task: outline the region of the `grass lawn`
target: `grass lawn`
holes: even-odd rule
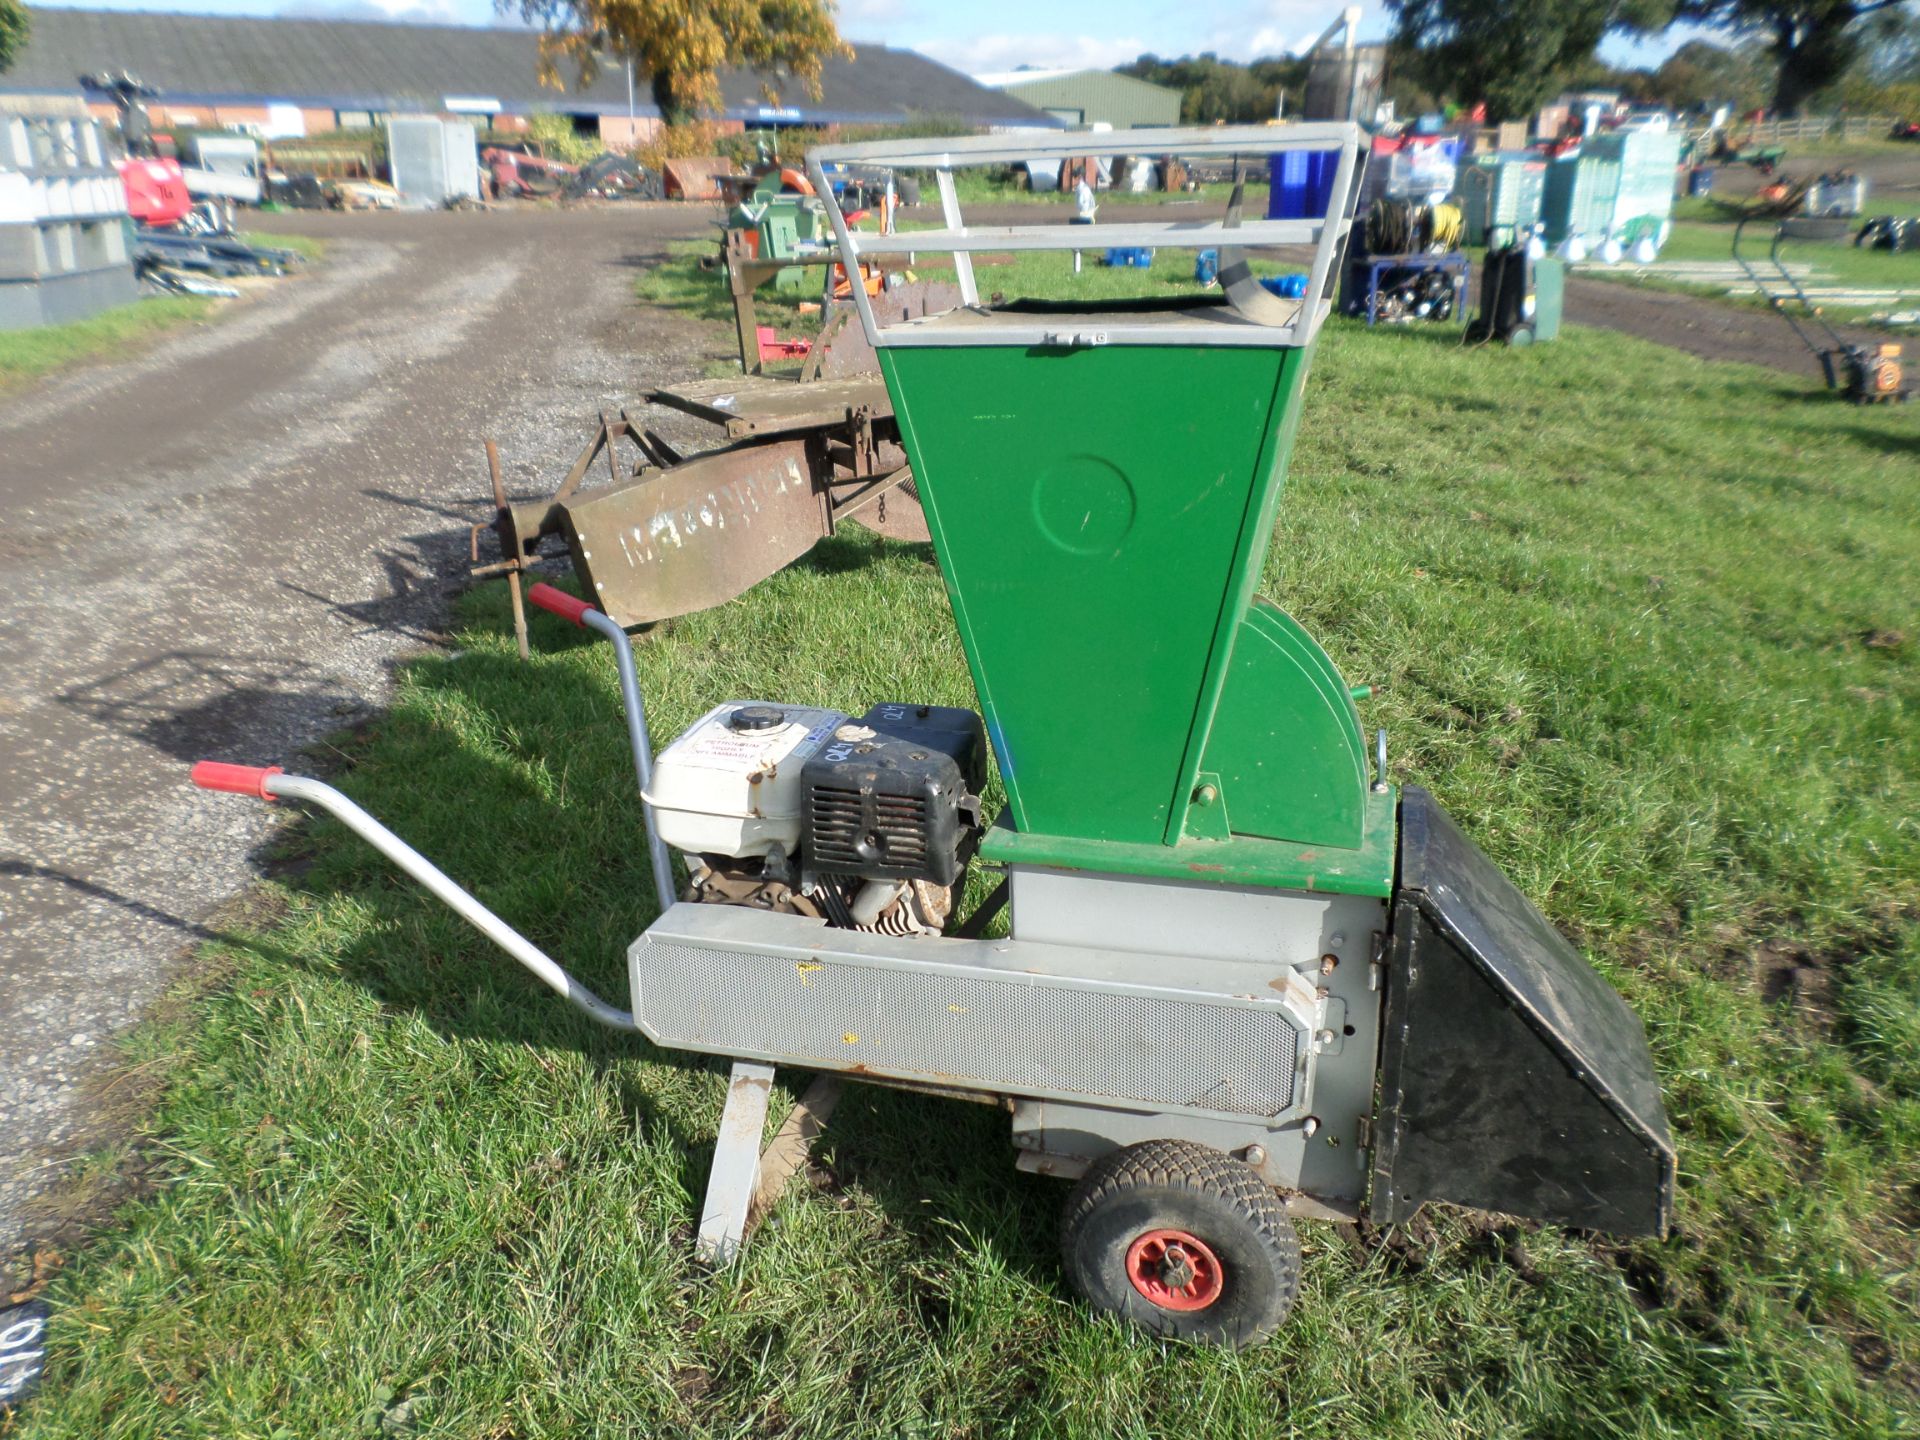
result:
[[[1373,331],[1336,321],[1323,336],[1265,588],[1317,634],[1393,736],[1397,779],[1419,779],[1588,952],[1645,1017],[1680,1145],[1679,1228],[1668,1241],[1623,1243],[1441,1211],[1391,1238],[1307,1224],[1304,1294],[1281,1336],[1247,1355],[1149,1344],[1086,1312],[1062,1280],[1054,1229],[1066,1186],[1014,1171],[1004,1117],[986,1108],[855,1086],[817,1152],[822,1184],[796,1187],[732,1273],[709,1280],[690,1261],[690,1238],[724,1093],[724,1069],[594,1029],[325,818],[288,830],[273,891],[282,915],[213,946],[201,985],[128,1043],[128,1061],[161,1090],[140,1139],[164,1177],[57,1275],[47,1388],[3,1434],[55,1437],[414,1435],[454,1436],[1807,1437],[1913,1434],[1920,1425],[1920,829],[1920,552],[1912,411],[1847,408],[1803,383],[1580,328],[1533,350],[1459,349],[1457,330]],[[390,715],[328,749],[337,782],[604,994],[623,996],[623,947],[655,914],[609,650],[556,620],[535,616],[533,661],[517,662],[502,589],[459,602],[457,648],[407,665]],[[940,580],[924,550],[847,533],[730,605],[680,622],[639,650],[657,736],[671,736],[719,698],[755,695],[856,709],[881,698],[973,702]],[[775,1122],[806,1077],[782,1072]]]
[[[184,323],[208,318],[219,309],[216,302],[194,296],[151,296],[123,306],[110,308],[78,321],[26,330],[0,331],[0,390],[21,384],[69,364],[98,358],[116,358],[150,343],[157,335]]]
[[[1818,273],[1807,282],[1821,286],[1857,286],[1874,289],[1905,289],[1908,293],[1898,304],[1873,306],[1825,305],[1829,318],[1856,322],[1878,312],[1913,309],[1920,304],[1920,251],[1891,252],[1854,246],[1851,234],[1836,242],[1785,241],[1780,256],[1788,265],[1811,264]],[[1673,228],[1658,257],[1663,261],[1730,261],[1735,224],[1707,200],[1690,198],[1677,201]],[[1588,262],[1577,269],[1580,276],[1616,279],[1703,295],[1735,303],[1763,306],[1767,303],[1752,294],[1728,294],[1735,280],[1711,286],[1633,274],[1629,263],[1616,268]],[[1742,253],[1767,273],[1766,261],[1774,228],[1770,221],[1754,221],[1742,236]],[[1876,215],[1920,215],[1920,201],[1904,197],[1875,197],[1870,193],[1862,219]],[[1851,227],[1856,233],[1862,221],[1855,219]]]
[[[183,295],[156,295],[104,311],[75,322],[26,330],[0,331],[0,392],[68,365],[89,360],[121,358],[142,348],[166,331],[185,323],[214,319],[224,311],[220,301]],[[306,236],[244,232],[239,236],[245,243],[293,250],[311,263],[323,257],[327,242]]]

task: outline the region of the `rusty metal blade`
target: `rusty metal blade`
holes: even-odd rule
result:
[[[582,587],[609,617],[627,628],[723,604],[800,557],[828,532],[826,502],[811,480],[804,440],[750,442],[703,454],[665,471],[652,471],[630,482],[576,495],[564,506],[563,523]]]

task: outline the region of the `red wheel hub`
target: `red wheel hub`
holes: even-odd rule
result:
[[[1138,1293],[1161,1309],[1188,1312],[1205,1309],[1218,1299],[1223,1287],[1224,1268],[1209,1245],[1187,1232],[1171,1229],[1155,1229],[1138,1236],[1127,1250],[1126,1267],[1128,1279]]]

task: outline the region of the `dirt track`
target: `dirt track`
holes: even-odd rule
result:
[[[209,911],[249,881],[248,852],[270,821],[262,806],[189,789],[187,764],[207,755],[272,764],[383,704],[393,659],[437,637],[449,592],[465,577],[465,529],[486,503],[482,437],[500,440],[511,488],[530,494],[566,468],[598,409],[629,400],[642,385],[696,372],[713,342],[684,319],[635,307],[631,282],[669,237],[703,232],[706,208],[637,207],[619,211],[262,217],[268,226],[337,239],[331,263],[133,361],[78,371],[0,400],[0,551],[11,582],[0,650],[10,681],[0,700],[0,1018],[0,1153],[17,1158],[0,1173],[0,1249],[15,1235],[23,1202],[56,1172],[47,1160],[88,1142],[86,1090],[118,1031],[150,1003]],[[688,421],[660,428],[695,446],[713,438]]]
[[[1823,377],[1817,358],[1798,340],[1785,319],[1760,308],[1611,281],[1574,276],[1568,282],[1565,317],[1567,321],[1623,331],[1709,359],[1751,363],[1818,380]],[[1920,144],[1910,151],[1878,151],[1852,158],[1832,155],[1798,159],[1790,152],[1782,169],[1785,175],[1805,177],[1845,167],[1863,175],[1871,182],[1867,212],[1873,214],[1872,196],[1910,198],[1920,187]],[[1724,196],[1748,196],[1768,181],[1756,171],[1746,166],[1723,166],[1715,174],[1715,192]],[[1842,329],[1843,336],[1863,342],[1887,339],[1878,332]]]
[[[1705,359],[1751,363],[1818,380],[1823,376],[1818,360],[1795,335],[1787,319],[1764,309],[1604,279],[1585,279],[1575,276],[1568,278],[1565,317],[1568,322],[1618,330],[1677,348]],[[1843,330],[1842,335],[1865,342],[1888,337],[1867,331]]]

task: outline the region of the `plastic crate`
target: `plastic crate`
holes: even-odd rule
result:
[[[1339,151],[1286,151],[1269,156],[1270,191],[1267,219],[1318,218],[1327,212],[1337,171]]]

